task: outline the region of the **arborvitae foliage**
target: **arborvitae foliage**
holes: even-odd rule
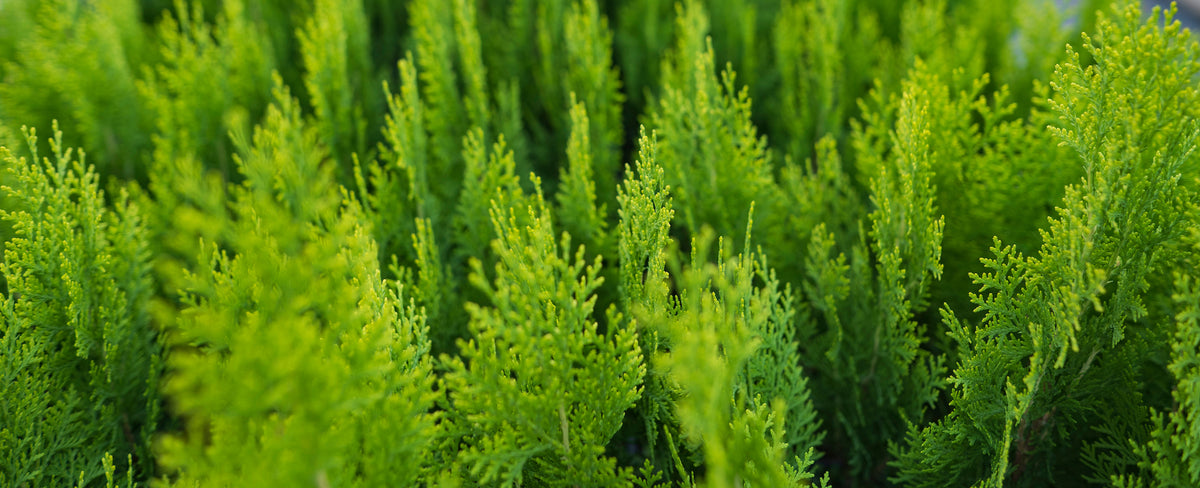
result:
[[[613,211],[616,181],[624,136],[621,108],[625,98],[620,90],[619,72],[613,64],[613,34],[596,0],[517,0],[487,4],[493,15],[481,21],[482,32],[504,37],[507,41],[483,46],[490,79],[502,92],[513,91],[520,97],[512,100],[499,99],[504,119],[511,117],[513,110],[530,141],[526,148],[519,145],[515,148],[525,171],[532,169],[546,175],[550,190],[557,180],[554,168],[562,166],[560,162],[573,122],[570,112],[576,102],[583,104],[591,119],[589,138],[594,141],[592,146],[597,192]],[[512,101],[519,101],[520,106],[505,106]],[[516,134],[505,132],[510,139]]]
[[[583,104],[577,103],[571,108],[572,128],[566,154],[567,164],[561,172],[559,189],[557,197],[559,209],[557,217],[565,232],[577,237],[585,248],[590,259],[607,256],[611,259],[615,256],[615,235],[608,228],[607,216],[609,212],[607,204],[598,202],[595,177],[597,166],[592,149],[590,121]],[[601,275],[609,285],[598,289],[598,308],[605,309],[617,300],[617,267],[609,265],[601,270]]]
[[[663,89],[656,108],[650,114],[649,125],[660,134],[659,159],[674,193],[683,229],[697,233],[703,225],[710,225],[721,235],[736,236],[746,228],[746,216],[752,202],[773,200],[771,192],[774,188],[766,143],[751,122],[751,105],[747,90],[738,89],[734,72],[726,68],[718,79],[711,43],[707,37],[708,15],[698,3],[691,1],[682,6],[678,12],[676,43],[663,62],[662,75]],[[718,175],[738,175],[737,178],[723,178]]]
[[[661,53],[667,50],[671,44],[672,35],[675,31],[674,18],[676,2],[668,0],[646,0],[633,2],[620,2],[613,8],[615,17],[614,57],[619,61],[624,88],[630,104],[625,110],[626,120],[634,120],[648,108],[651,97],[660,88],[657,82],[662,65]],[[646,19],[657,19],[651,23]]]
[[[1151,412],[1150,424],[1154,430],[1137,439],[1129,439],[1130,445],[1101,446],[1101,455],[1093,458],[1099,468],[1129,468],[1121,465],[1137,461],[1138,473],[1128,473],[1123,470],[1111,470],[1111,480],[1114,486],[1133,487],[1145,486],[1166,487],[1192,486],[1200,482],[1200,434],[1195,419],[1200,407],[1200,389],[1196,379],[1200,373],[1200,358],[1197,351],[1200,340],[1200,289],[1196,280],[1198,268],[1195,259],[1200,228],[1192,227],[1190,266],[1183,271],[1175,273],[1175,292],[1172,297],[1178,306],[1169,370],[1175,382],[1172,394],[1175,402],[1171,410]],[[1102,450],[1106,446],[1119,455]]]
[[[142,153],[148,145],[150,120],[139,111],[140,102],[135,85],[136,68],[142,62],[146,39],[137,20],[137,7],[132,0],[108,0],[86,3],[69,0],[39,2],[21,1],[0,7],[6,15],[9,10],[28,20],[24,35],[12,38],[11,57],[0,58],[0,68],[4,81],[0,86],[0,119],[16,128],[28,123],[45,129],[52,119],[59,120],[73,132],[80,134],[84,147],[88,148],[101,174],[115,174],[131,179],[144,174],[141,169]]]
[[[137,207],[123,193],[108,207],[94,168],[87,165],[83,152],[67,148],[59,131],[48,142],[53,157],[39,158],[37,139],[32,130],[26,132],[31,159],[15,158],[7,149],[0,152],[12,180],[4,189],[10,204],[0,215],[13,226],[15,236],[7,242],[1,269],[9,291],[0,305],[0,434],[0,481],[5,487],[95,485],[106,472],[120,471],[145,480],[155,469],[150,447],[160,415],[159,390],[162,350],[151,325],[148,303],[154,287],[150,279],[147,233]]]
[[[770,486],[1196,486],[1200,481],[1196,351],[1200,166],[1198,162],[1200,47],[1166,14],[1145,19],[1133,1],[847,0],[304,0],[0,0],[0,207],[0,486]],[[52,141],[19,140],[23,124],[47,130],[56,118],[91,157]]]
[[[365,154],[367,150],[368,125],[377,126],[380,113],[378,101],[379,90],[373,81],[377,78],[371,73],[369,35],[362,3],[358,1],[316,0],[314,11],[298,34],[299,46],[305,67],[304,84],[313,108],[317,129],[344,173],[341,177],[348,185],[351,154]]]
[[[453,437],[454,449],[469,478],[484,484],[497,481],[503,486],[529,484],[613,486],[629,478],[628,470],[617,471],[614,460],[604,455],[606,444],[620,426],[625,412],[638,398],[645,369],[634,329],[620,325],[623,320],[612,307],[608,311],[608,331],[600,331],[594,316],[601,261],[585,262],[583,247],[573,248],[569,233],[557,240],[545,202],[537,194],[519,219],[515,208],[494,205],[490,213],[497,238],[492,245],[497,259],[493,279],[489,279],[479,260],[472,260],[472,284],[482,289],[492,306],[469,304],[471,337],[460,347],[461,357],[450,360],[443,386],[449,393],[447,434]]]
[[[437,201],[439,213],[430,216],[443,229],[441,221],[452,206],[458,194],[463,167],[461,146],[463,137],[473,125],[485,130],[483,116],[489,102],[482,91],[484,78],[482,59],[469,57],[472,51],[459,45],[461,35],[471,40],[477,39],[478,34],[474,24],[459,26],[456,32],[455,24],[473,20],[474,16],[465,16],[463,10],[474,6],[463,1],[449,2],[417,0],[409,4],[410,18],[415,46],[415,65],[420,81],[421,104],[428,108],[420,111],[428,138],[428,179],[437,183],[430,186]],[[473,81],[468,92],[459,86]]]
[[[796,362],[796,345],[780,326],[788,324],[791,313],[786,289],[781,293],[764,259],[749,252],[728,258],[722,246],[718,246],[716,264],[697,262],[708,254],[708,243],[694,242],[692,262],[687,269],[676,272],[681,289],[673,301],[674,311],[659,326],[671,347],[660,353],[654,361],[681,395],[677,403],[680,445],[696,453],[690,461],[704,465],[704,475],[685,475],[685,486],[699,479],[704,486],[786,486],[813,477],[804,471],[812,460],[792,457],[798,451],[812,457],[809,449],[821,440],[805,380]],[[767,364],[785,360],[792,367],[781,369]],[[755,279],[765,282],[761,289],[752,284]],[[680,471],[686,471],[676,453]]]
[[[655,138],[642,134],[638,161],[621,193],[620,254],[622,258],[621,285],[622,305],[636,317],[643,349],[654,355],[637,412],[649,442],[645,458],[681,477],[685,485],[696,482],[689,467],[702,462],[707,472],[698,478],[710,486],[740,485],[775,486],[812,477],[804,473],[822,436],[805,379],[799,365],[792,327],[791,291],[781,288],[762,255],[749,253],[730,258],[719,248],[716,266],[699,261],[708,255],[707,241],[693,242],[693,262],[685,269],[668,262],[669,230],[673,213]],[[672,293],[666,285],[671,278],[681,289]]]
[[[643,129],[638,145],[639,151],[634,165],[626,169],[627,177],[619,191],[618,258],[621,266],[619,289],[621,307],[627,315],[639,318],[635,323],[638,330],[641,348],[645,355],[650,356],[669,347],[666,332],[659,327],[669,312],[669,277],[666,270],[667,260],[673,243],[669,235],[674,212],[663,169],[657,162],[657,139],[652,135],[647,135]],[[676,425],[672,406],[678,395],[678,390],[668,383],[666,375],[651,362],[647,367],[642,396],[637,405],[635,421],[626,421],[626,428],[635,432],[621,440],[638,447],[629,455],[644,457],[651,463],[668,471],[676,469],[671,461],[673,449],[669,431]]]
[[[934,103],[920,83],[908,82],[895,108],[895,128],[873,129],[887,134],[872,135],[859,130],[853,139],[860,170],[869,176],[870,199],[875,209],[865,216],[867,228],[840,225],[832,228],[851,235],[835,236],[825,224],[805,228],[812,233],[804,266],[808,277],[803,282],[809,310],[799,326],[824,329],[806,344],[804,363],[815,372],[817,406],[834,425],[832,440],[838,454],[848,453],[851,470],[863,476],[878,477],[886,457],[886,441],[903,432],[905,422],[918,421],[935,402],[942,381],[943,361],[924,347],[926,326],[916,316],[927,306],[930,284],[942,275],[941,243],[944,220],[937,212],[931,155],[935,155],[929,113]],[[829,157],[816,180],[802,181],[795,189],[816,197],[819,201],[805,204],[818,211],[835,204],[834,210],[861,212],[865,210],[839,201],[839,163],[835,157]],[[830,195],[810,194],[813,183],[820,184]]]
[[[776,148],[798,161],[810,159],[817,140],[827,135],[839,140],[844,130],[841,123],[868,80],[846,79],[849,74],[863,71],[845,69],[846,63],[870,57],[871,49],[855,50],[854,40],[874,41],[869,32],[852,32],[851,20],[855,17],[848,2],[828,0],[807,2],[785,1],[775,22],[772,41],[775,59],[791,61],[780,65],[776,102],[768,111],[774,117]],[[850,52],[861,52],[863,56],[845,56]]]
[[[424,318],[394,283],[381,281],[374,245],[362,223],[357,203],[345,200],[334,185],[326,149],[317,142],[317,132],[303,123],[295,101],[283,90],[250,141],[238,141],[243,157],[236,158],[246,183],[230,189],[229,216],[214,219],[222,227],[216,241],[201,245],[200,268],[193,270],[186,283],[178,322],[168,328],[172,348],[164,390],[171,396],[170,411],[184,420],[184,429],[161,439],[158,460],[168,481],[183,484],[335,485],[404,486],[420,480],[432,433],[432,382]]]
[[[384,127],[384,141],[378,161],[364,168],[355,161],[356,184],[366,212],[372,221],[375,238],[380,249],[380,258],[385,262],[393,256],[406,262],[411,260],[412,250],[410,237],[413,233],[414,219],[419,218],[443,224],[442,201],[431,191],[429,160],[427,149],[428,135],[424,128],[424,105],[421,99],[415,70],[411,56],[399,62],[400,88],[399,93],[392,93],[385,82],[384,90],[387,94],[389,111]]]
[[[261,30],[244,18],[244,4],[238,1],[228,1],[213,27],[204,21],[204,12],[199,3],[190,7],[181,2],[176,2],[176,15],[166,14],[158,28],[161,62],[146,73],[138,88],[156,125],[154,163],[162,165],[179,158],[194,158],[230,178],[236,173],[232,163],[233,147],[226,134],[231,130],[243,131],[249,129],[248,124],[259,117],[269,99],[272,63],[269,41]],[[151,166],[150,179],[166,169],[159,166]]]
[[[1133,6],[1111,18],[1101,20],[1096,38],[1085,37],[1085,47],[1097,64],[1082,66],[1078,54],[1069,49],[1070,61],[1057,69],[1054,83],[1059,95],[1051,101],[1061,120],[1051,131],[1083,160],[1085,177],[1069,187],[1036,255],[1028,256],[997,241],[993,249],[996,258],[984,260],[990,271],[974,277],[982,292],[971,297],[985,315],[978,325],[962,321],[951,310],[944,311],[946,328],[959,346],[961,361],[952,375],[951,411],[945,418],[909,436],[908,447],[900,451],[898,480],[923,486],[1039,484],[1043,476],[1063,476],[1074,471],[1080,446],[1090,429],[1111,416],[1112,396],[1139,395],[1138,387],[1107,367],[1115,362],[1125,368],[1140,368],[1140,360],[1121,354],[1128,349],[1140,351],[1155,334],[1147,332],[1145,296],[1152,273],[1172,267],[1180,255],[1171,250],[1188,225],[1183,208],[1191,193],[1179,183],[1181,168],[1191,161],[1197,127],[1191,115],[1197,94],[1193,78],[1199,67],[1196,47],[1166,15],[1166,30],[1157,12],[1144,24]]]
[[[597,201],[597,192],[595,179],[596,163],[591,150],[590,120],[583,104],[577,103],[571,107],[572,130],[566,153],[567,163],[560,176],[559,192],[557,198],[560,210],[558,216],[566,231],[580,239],[583,244],[591,248],[593,255],[612,255],[611,245],[607,228],[607,206]]]

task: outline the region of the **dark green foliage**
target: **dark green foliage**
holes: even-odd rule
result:
[[[1122,477],[1114,476],[1113,483],[1118,486],[1160,486],[1165,487],[1190,486],[1200,482],[1200,444],[1196,443],[1199,437],[1194,419],[1200,406],[1200,393],[1196,379],[1200,371],[1200,360],[1197,356],[1197,345],[1200,340],[1200,291],[1195,280],[1195,262],[1186,273],[1177,273],[1175,300],[1181,309],[1176,318],[1176,328],[1171,362],[1168,367],[1177,383],[1173,395],[1175,403],[1171,411],[1153,413],[1150,424],[1155,428],[1145,441],[1114,448],[1133,451],[1141,476]]]
[[[648,108],[653,94],[658,92],[661,66],[661,54],[669,48],[675,28],[674,19],[676,2],[669,0],[647,0],[632,2],[621,2],[615,7],[616,23],[614,41],[614,54],[621,67],[625,90],[631,106],[626,109],[626,120],[634,120]],[[651,23],[646,19],[657,19]]]
[[[1196,348],[1198,326],[1200,47],[1167,13],[1144,18],[1134,2],[938,0],[350,0],[0,0],[0,250],[0,486],[759,486],[1196,486],[1200,481]],[[89,152],[94,169],[60,141],[19,140],[23,123],[46,130],[56,118]]]

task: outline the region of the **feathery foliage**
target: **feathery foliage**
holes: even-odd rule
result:
[[[246,183],[230,189],[229,216],[214,219],[224,225],[216,240],[202,246],[204,268],[188,273],[179,320],[169,330],[172,347],[165,391],[172,396],[172,411],[185,419],[184,429],[163,439],[159,459],[169,479],[176,483],[341,484],[401,485],[413,483],[420,475],[432,428],[432,385],[424,316],[402,297],[397,285],[381,281],[373,242],[359,220],[360,210],[336,189],[325,148],[317,142],[316,131],[301,120],[298,107],[286,90],[276,90],[276,103],[269,108],[264,126],[257,128],[252,141],[236,141],[247,156],[236,158]]]
[[[1200,392],[1197,388],[1198,368],[1200,364],[1196,346],[1200,338],[1200,292],[1194,279],[1195,263],[1186,274],[1179,274],[1176,280],[1177,293],[1173,297],[1181,309],[1178,314],[1171,362],[1168,368],[1177,382],[1173,395],[1176,407],[1168,412],[1155,412],[1150,419],[1155,427],[1144,444],[1132,445],[1142,477],[1132,476],[1112,479],[1117,486],[1187,486],[1200,482],[1200,436],[1194,421],[1200,402]]]
[[[145,40],[138,31],[137,6],[130,0],[108,0],[84,3],[68,0],[48,2],[16,2],[3,10],[20,11],[30,23],[14,32],[27,32],[11,39],[13,56],[0,58],[5,83],[0,84],[0,118],[15,126],[49,127],[51,120],[61,120],[63,125],[80,134],[84,147],[89,148],[100,174],[116,174],[128,179],[143,175],[141,154],[149,142],[148,117],[140,112],[135,80],[138,65],[143,61]],[[124,29],[120,26],[136,26],[132,29]]]
[[[1145,16],[1135,3],[959,0],[349,0],[0,0],[0,165],[0,486],[637,486],[1193,486],[1200,482],[1200,431],[1195,426],[1200,165],[1195,152],[1200,125],[1200,48],[1169,9]],[[67,151],[54,119],[82,148]],[[38,141],[29,125],[56,135]]]
[[[521,219],[513,208],[494,206],[491,212],[497,238],[492,244],[496,255],[495,277],[490,283],[479,260],[472,260],[472,283],[483,290],[492,307],[469,304],[472,338],[460,346],[461,356],[449,361],[443,388],[449,391],[450,435],[461,435],[459,457],[480,484],[499,479],[502,486],[518,486],[528,477],[530,483],[558,485],[573,483],[613,486],[628,476],[628,471],[617,471],[613,460],[604,456],[605,445],[622,423],[623,413],[638,399],[644,369],[636,334],[631,328],[615,326],[623,320],[610,307],[607,332],[601,332],[593,318],[601,261],[586,263],[582,246],[573,254],[569,233],[556,241],[546,205],[537,194]]]
[[[162,373],[162,348],[151,325],[148,304],[154,286],[150,279],[147,234],[137,206],[123,193],[108,207],[94,168],[88,165],[82,151],[67,148],[57,126],[49,145],[53,157],[40,158],[34,130],[25,131],[31,158],[16,158],[7,150],[0,150],[13,182],[3,189],[12,204],[0,216],[13,225],[14,236],[7,244],[1,269],[9,291],[0,305],[0,363],[3,373],[0,399],[0,478],[5,486],[90,485],[114,469],[143,479],[154,470],[149,446],[161,414],[159,379]]]
[[[691,232],[699,232],[702,225],[709,225],[720,235],[737,236],[746,228],[746,216],[752,202],[757,200],[770,201],[774,187],[765,139],[759,136],[750,119],[751,104],[747,90],[737,90],[735,74],[727,68],[719,79],[716,74],[712,46],[705,36],[708,30],[708,15],[700,4],[691,0],[680,7],[677,17],[677,40],[662,66],[663,91],[656,110],[651,112],[649,125],[660,134],[660,162],[674,191],[683,227]],[[718,175],[738,175],[738,178],[723,178]]]
[[[1196,94],[1192,76],[1197,72],[1196,48],[1165,15],[1168,28],[1159,27],[1158,12],[1143,24],[1133,6],[1100,21],[1096,39],[1085,37],[1085,47],[1098,64],[1084,67],[1075,51],[1068,49],[1072,61],[1059,67],[1054,83],[1059,96],[1051,100],[1062,125],[1051,129],[1063,144],[1075,150],[1083,162],[1085,176],[1068,190],[1036,256],[1027,256],[997,241],[993,248],[996,258],[984,260],[990,271],[975,277],[982,291],[971,298],[985,314],[978,326],[962,322],[952,311],[944,311],[947,328],[961,349],[961,360],[952,377],[951,413],[941,421],[909,434],[910,449],[901,452],[899,480],[926,486],[980,483],[990,486],[1031,483],[1032,473],[1063,471],[1053,460],[1070,458],[1068,450],[1107,405],[1105,363],[1121,359],[1121,351],[1147,339],[1133,327],[1149,313],[1142,298],[1148,286],[1147,277],[1179,256],[1169,250],[1186,229],[1184,207],[1189,190],[1179,184],[1179,169],[1190,160],[1197,128],[1185,109],[1169,116],[1159,108],[1169,100],[1189,108]],[[1137,46],[1155,46],[1150,58]],[[1116,119],[1131,123],[1109,124]]]

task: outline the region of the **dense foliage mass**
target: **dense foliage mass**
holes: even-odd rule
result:
[[[716,486],[1200,486],[1200,66],[1200,47],[1167,12],[1094,2],[895,0],[302,0],[10,0],[0,2],[0,438],[0,487],[85,486]]]

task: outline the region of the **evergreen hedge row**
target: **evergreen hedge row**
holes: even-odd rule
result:
[[[929,0],[261,0],[11,0],[0,2],[0,242],[0,486],[639,486],[1200,486],[1200,103],[1200,47],[1167,9],[1144,16],[1136,2]]]

